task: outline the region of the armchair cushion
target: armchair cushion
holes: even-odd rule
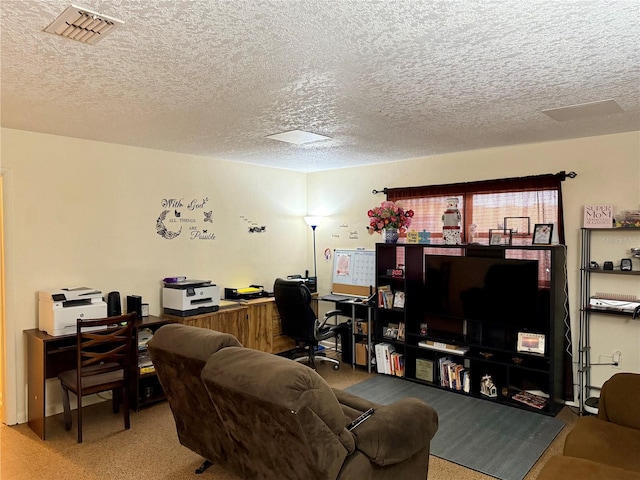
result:
[[[565,456],[578,457],[634,471],[640,472],[640,431],[601,420],[595,417],[581,417],[566,438],[563,452]]]
[[[564,456],[556,455],[547,462],[535,480],[552,480],[565,479],[588,480],[603,480],[607,479],[616,480],[640,480],[640,473],[619,468],[589,460]]]

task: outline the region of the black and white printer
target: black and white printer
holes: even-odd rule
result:
[[[53,336],[57,336],[76,333],[77,319],[94,319],[107,317],[107,306],[100,291],[87,287],[71,287],[52,290],[44,290],[39,292],[39,329]]]
[[[209,280],[200,280],[187,279],[179,281],[164,281],[163,294],[163,313],[177,316],[184,317],[213,312],[219,310],[220,300],[220,288]]]

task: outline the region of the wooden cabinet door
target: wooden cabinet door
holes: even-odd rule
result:
[[[221,332],[229,333],[237,338],[241,342],[243,346],[248,347],[250,342],[248,323],[248,307],[241,307],[221,310],[210,315],[210,325],[208,328]]]
[[[271,326],[272,336],[272,348],[271,353],[277,354],[289,350],[294,349],[296,345],[295,341],[282,333],[282,328],[280,316],[275,302],[270,303],[270,316],[268,320]]]
[[[272,352],[272,338],[271,313],[273,302],[267,303],[257,303],[249,305],[248,340],[247,347],[266,352]]]

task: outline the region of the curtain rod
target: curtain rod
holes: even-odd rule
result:
[[[556,174],[556,176],[560,177],[561,181],[565,181],[567,177],[572,179],[576,177],[577,177],[577,173],[573,171],[568,172],[568,173],[564,171],[561,171]],[[381,190],[373,189],[371,193],[375,195],[381,193],[387,194],[388,192],[388,187],[385,187]],[[526,177],[522,177],[520,178],[524,178]]]

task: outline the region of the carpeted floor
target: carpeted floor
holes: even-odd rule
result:
[[[8,427],[0,425],[0,479],[5,480],[32,480],[41,479],[72,480],[239,480],[220,468],[213,466],[200,476],[195,476],[194,471],[202,462],[202,458],[179,444],[172,415],[166,401],[131,414],[131,430],[123,430],[122,415],[112,415],[110,401],[84,408],[84,443],[77,444],[75,430],[65,431],[61,415],[47,418],[47,441],[40,440],[26,424]],[[429,480],[490,480],[491,477],[433,456],[430,460]],[[335,372],[329,364],[319,364],[318,371],[332,387],[344,388],[371,377],[365,371],[345,365]],[[561,452],[565,437],[571,425],[561,432],[524,480],[534,480],[537,472],[552,454]],[[566,407],[560,415],[570,424],[574,419],[574,415]]]
[[[468,396],[403,380],[392,376],[379,375],[347,388],[350,392],[377,403],[386,405],[405,397],[415,397],[424,400],[439,413],[439,429],[431,443],[431,454],[503,480],[522,480],[527,473],[565,425],[562,420]],[[494,454],[502,451],[502,455]]]

